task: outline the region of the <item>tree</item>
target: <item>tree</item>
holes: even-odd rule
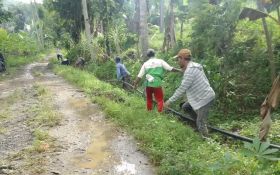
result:
[[[86,0],[82,0],[83,16],[84,16],[85,30],[87,38],[87,40],[86,38],[88,44],[91,56],[91,59],[94,59],[95,58],[94,51],[91,44],[92,37],[90,29],[89,19],[88,15],[87,2]]]
[[[178,17],[179,22],[180,20],[180,37],[182,40],[184,29],[184,24],[186,21],[188,17],[188,6],[183,4],[184,3],[180,4],[179,5],[179,11],[177,15]]]
[[[33,8],[32,13],[34,24],[34,26],[33,26],[35,29],[37,37],[37,41],[40,47],[39,47],[40,49],[44,48],[44,44],[43,27],[43,23],[40,19],[38,13],[38,9],[36,1],[34,1],[36,0],[32,1]]]
[[[162,33],[164,30],[164,0],[160,0],[160,32]]]
[[[192,17],[192,33],[191,35],[192,39],[191,44],[191,48],[195,57],[204,58],[206,53],[208,54],[215,55],[221,57],[225,56],[229,49],[233,39],[235,30],[238,22],[241,5],[240,1],[225,0],[226,3],[224,3],[218,6],[214,6],[207,1],[203,2],[194,0],[191,0],[189,6],[190,17]]]
[[[166,51],[174,47],[176,43],[175,29],[175,25],[174,20],[175,20],[174,13],[174,0],[170,0],[168,12],[166,22],[166,26],[164,40],[162,48],[163,51]]]
[[[25,17],[22,11],[18,9],[16,13],[15,15],[14,13],[14,16],[15,26],[16,24],[15,28],[15,32],[17,32],[24,29],[25,21]]]
[[[59,14],[62,19],[64,19],[63,24],[62,24],[67,31],[71,34],[71,36],[76,43],[78,43],[80,39],[80,34],[82,30],[84,25],[82,13],[82,5],[81,0],[74,0],[76,1],[70,0],[58,0],[54,1],[52,0],[48,0],[45,2],[49,4],[48,5],[49,10],[55,10]]]
[[[271,80],[273,83],[275,76],[276,78],[276,68],[274,60],[273,52],[272,47],[272,39],[268,29],[267,23],[265,17],[262,18],[263,29],[265,34],[267,47],[268,55],[268,60],[270,64],[271,76]],[[257,3],[258,8],[260,11],[264,11],[265,10],[263,0],[258,0]]]
[[[3,9],[3,7],[2,0],[0,0],[0,24],[4,22],[8,21],[11,16],[11,13],[10,13]]]
[[[108,3],[111,3],[106,0],[104,0],[103,2],[102,0],[101,6],[102,12],[100,13],[104,15],[100,15],[101,17],[103,33],[104,35],[105,47],[107,55],[110,56],[111,52],[110,44],[109,39],[109,30],[110,24],[109,26],[111,15],[110,16],[111,11],[110,13],[110,8]]]
[[[148,39],[148,32],[147,15],[147,5],[146,0],[138,0],[139,6],[140,15],[139,28],[139,34],[140,38],[139,40],[140,48],[143,60],[144,59],[146,58],[146,54],[149,46]]]

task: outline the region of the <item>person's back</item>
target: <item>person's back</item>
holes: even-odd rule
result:
[[[82,68],[84,67],[85,63],[85,59],[83,57],[79,57],[75,63],[75,67]]]
[[[197,109],[205,105],[211,101],[215,98],[215,93],[211,87],[207,78],[204,72],[202,65],[199,64],[191,61],[190,62],[184,74],[184,76],[189,77],[187,78],[188,80],[186,81],[192,82],[191,86],[189,83],[187,84],[188,88],[186,92],[187,98],[188,100],[191,104],[194,109]]]
[[[119,80],[124,78],[130,75],[130,74],[126,68],[124,64],[121,63],[121,61],[120,57],[116,57],[115,60],[116,64],[117,78]]]
[[[170,66],[164,61],[160,59],[154,57],[152,58],[151,58],[143,64],[144,70],[145,68],[144,73],[146,77],[146,81],[147,80],[145,85],[148,87],[160,87],[162,83],[163,75],[166,69],[167,70],[169,71],[172,70],[172,67]]]
[[[129,73],[124,65],[125,64],[119,63],[116,64],[117,69],[119,69],[119,73],[120,77],[125,77],[129,75]]]
[[[180,72],[180,70],[174,68],[169,65],[163,60],[159,59],[155,57],[155,52],[152,48],[147,51],[147,57],[150,59],[144,63],[141,68],[136,80],[135,79],[134,87],[136,88],[138,83],[143,76],[145,75],[146,96],[147,104],[147,108],[149,111],[152,110],[153,106],[153,96],[154,96],[157,102],[158,108],[158,112],[162,112],[163,108],[163,98],[162,81],[165,70],[170,71],[175,71]]]
[[[61,62],[61,65],[69,65],[70,63],[70,62],[67,58],[63,58]]]
[[[123,82],[123,88],[129,90],[130,90],[130,88],[128,84],[129,82],[130,84],[130,74],[126,68],[124,64],[121,63],[121,59],[120,57],[116,57],[115,59],[116,65],[117,78],[118,80],[122,80]]]

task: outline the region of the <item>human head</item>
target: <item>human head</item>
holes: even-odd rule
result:
[[[155,51],[152,49],[148,49],[147,52],[147,57],[150,58],[155,57]]]
[[[116,64],[117,63],[120,63],[121,62],[121,58],[117,56],[115,59]]]
[[[178,59],[178,63],[181,68],[185,68],[187,65],[190,60],[191,62],[191,55],[192,57],[191,52],[189,49],[181,49],[175,57],[176,58]]]

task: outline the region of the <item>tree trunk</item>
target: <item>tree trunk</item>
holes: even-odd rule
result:
[[[109,24],[108,19],[106,16],[103,22],[102,21],[103,26],[102,29],[103,27],[104,37],[105,42],[104,45],[105,43],[106,52],[107,56],[110,56],[111,52],[109,38],[108,34],[109,36]]]
[[[39,19],[37,5],[35,0],[34,0],[32,4],[33,4],[34,8],[34,10],[32,10],[32,14],[35,26],[36,33],[38,44],[39,42],[40,49],[43,49],[44,47],[44,41],[42,27],[39,23],[40,22]]]
[[[140,29],[139,35],[140,33],[140,47],[142,58],[143,59],[147,58],[146,57],[146,53],[148,49],[149,45],[148,40],[148,32],[147,15],[147,7],[146,0],[138,0],[139,6],[140,16],[139,31]]]
[[[262,18],[263,27],[266,39],[267,48],[268,54],[268,60],[270,64],[271,76],[271,81],[273,82],[276,75],[276,68],[274,59],[273,55],[272,44],[272,38],[269,32],[268,27],[266,21],[266,19],[264,18]],[[258,8],[260,11],[264,11],[265,10],[263,4],[262,5],[262,0],[258,0],[257,4]]]
[[[164,29],[164,0],[160,0],[160,32],[163,33]]]
[[[277,10],[277,14],[279,23],[280,23],[280,9],[279,11],[280,6],[278,6]]]
[[[91,46],[92,36],[90,30],[91,30],[90,27],[88,13],[87,6],[87,2],[86,0],[82,0],[82,8],[84,19],[85,26],[85,30],[87,38],[86,41],[87,39],[87,43],[90,51],[91,59],[95,59],[94,51],[92,45]]]
[[[183,31],[184,21],[181,21],[180,32],[180,39],[182,39],[183,35]]]
[[[135,13],[133,19],[133,29],[134,33],[139,33],[139,28],[140,14],[139,0],[135,0],[134,3],[135,1]]]
[[[270,64],[271,74],[271,81],[273,82],[274,79],[276,75],[276,69],[274,59],[272,47],[272,39],[270,34],[268,30],[268,25],[267,27],[266,19],[264,18],[262,18],[262,21],[265,34],[267,46],[268,52],[268,59]]]
[[[114,44],[118,55],[122,54],[121,53],[121,50],[119,38],[120,34],[118,26],[117,28],[116,26],[113,32]]]
[[[106,53],[105,57],[107,57],[111,55],[111,51],[109,39],[109,14],[107,0],[103,0],[101,6],[103,14],[102,20],[102,24],[104,39],[105,43],[104,41],[104,48],[106,49]]]
[[[172,48],[176,45],[176,40],[174,26],[174,19],[173,4],[171,0],[170,2],[169,11],[167,19],[167,23],[165,31],[165,35],[163,44],[162,49],[164,51],[166,51]]]

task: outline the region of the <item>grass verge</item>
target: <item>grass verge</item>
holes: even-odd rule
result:
[[[145,104],[142,98],[132,94],[128,94],[121,90],[99,80],[92,74],[69,67],[61,66],[56,66],[54,70],[72,83],[84,90],[94,103],[98,103],[103,109],[109,117],[133,135],[140,142],[141,150],[148,155],[150,159],[158,168],[158,174],[168,175],[199,174],[272,174],[280,171],[280,163],[271,163],[269,167],[264,168],[258,160],[253,158],[245,157],[237,150],[233,150],[212,140],[203,141],[190,127],[184,125],[173,118],[167,115],[154,112],[147,112],[145,109]]]

